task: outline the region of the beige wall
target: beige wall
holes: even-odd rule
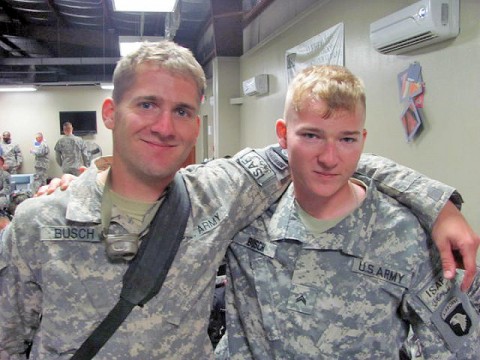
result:
[[[239,136],[240,126],[240,115],[241,109],[240,105],[231,104],[230,99],[239,97],[240,93],[238,84],[240,83],[239,72],[239,58],[233,58],[219,57],[214,60],[213,90],[214,100],[214,129],[215,147],[214,156],[218,158],[228,155],[234,155],[238,150],[240,146]]]
[[[241,57],[241,81],[264,72],[270,75],[270,93],[262,97],[245,97],[241,110],[241,146],[262,146],[275,141],[274,130],[274,121],[282,115],[286,83],[284,57],[285,51],[340,22],[345,23],[345,65],[364,80],[367,90],[367,128],[369,132],[366,151],[384,155],[458,188],[466,201],[463,212],[476,231],[480,232],[479,204],[480,190],[477,184],[480,170],[476,157],[480,152],[480,121],[479,117],[480,103],[480,67],[477,62],[480,57],[480,8],[478,0],[461,0],[461,33],[456,39],[428,47],[411,54],[398,56],[378,54],[369,44],[369,24],[416,1],[350,0],[334,0],[311,10],[292,26],[288,24],[283,31]],[[407,143],[399,119],[402,108],[398,100],[396,75],[414,61],[420,62],[426,87],[424,114],[426,118],[425,129],[419,138],[412,143]]]
[[[56,164],[53,148],[60,136],[59,117],[59,111],[97,111],[97,134],[83,137],[86,141],[90,140],[99,144],[102,148],[104,154],[110,154],[112,150],[111,132],[104,127],[101,116],[101,106],[104,98],[111,94],[107,91],[92,87],[66,86],[62,87],[44,87],[34,93],[0,93],[0,133],[7,130],[11,132],[13,142],[20,144],[24,159],[24,162],[21,173],[34,173],[34,158],[29,151],[33,144],[36,132],[42,132],[51,150],[49,176],[58,176],[62,173],[60,167]]]

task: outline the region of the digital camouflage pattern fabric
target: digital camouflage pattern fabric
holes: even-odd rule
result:
[[[97,184],[97,170],[94,166],[65,192],[58,191],[52,196],[27,200],[19,206],[11,227],[6,231],[0,257],[0,353],[3,359],[25,359],[26,344],[33,341],[31,359],[68,359],[115,304],[121,288],[122,277],[128,265],[125,261],[110,262],[105,253],[105,246],[99,239],[100,208],[103,186]],[[142,308],[136,308],[99,353],[95,359],[209,359],[214,357],[207,330],[216,272],[235,233],[255,219],[284,191],[288,178],[287,165],[277,153],[245,150],[231,160],[215,160],[205,165],[190,167],[183,171],[192,205],[192,211],[182,243],[161,291]],[[420,205],[419,212],[428,208],[432,212],[427,218],[434,219],[454,190],[420,176],[379,157],[368,157],[363,161],[365,171],[367,162],[374,176],[387,181],[383,188],[409,204]],[[110,233],[123,233],[135,231],[131,220],[114,213],[110,227]],[[436,188],[435,199],[420,201],[418,189]],[[402,177],[415,179],[406,189],[396,186],[404,183]]]
[[[299,218],[292,186],[277,204],[236,236],[227,253],[227,261],[230,267],[227,291],[227,330],[230,359],[397,359],[411,325],[420,343],[426,359],[479,359],[479,316],[470,299],[459,290],[460,282],[443,280],[441,264],[437,250],[414,215],[396,201],[378,192],[373,183],[363,177],[368,186],[367,197],[359,208],[332,227],[320,233],[311,233]]]
[[[93,166],[65,192],[58,191],[52,196],[27,200],[18,209],[11,227],[4,235],[4,250],[0,258],[0,348],[14,359],[21,358],[27,342],[33,341],[31,359],[68,359],[106,315],[116,302],[122,286],[122,277],[128,265],[125,261],[113,262],[108,259],[99,235],[100,207],[103,187],[97,183],[97,169]],[[191,167],[183,173],[191,199],[192,209],[185,235],[173,264],[160,292],[142,308],[135,308],[122,325],[97,355],[95,359],[206,359],[214,356],[207,330],[215,279],[215,272],[222,260],[230,240],[236,232],[262,213],[274,199],[280,195],[288,180],[286,171],[280,172],[254,151],[244,151],[232,161],[218,160],[203,166]],[[110,234],[136,232],[132,220],[118,215],[113,208]]]

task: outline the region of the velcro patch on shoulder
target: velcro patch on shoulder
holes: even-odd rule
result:
[[[275,174],[268,164],[259,154],[252,150],[244,155],[238,159],[238,163],[249,173],[250,173],[259,185],[262,186],[266,183],[271,179],[275,177]]]
[[[266,155],[275,167],[282,171],[286,169],[288,167],[288,163],[282,155],[277,152],[274,148],[268,148],[266,151]],[[283,150],[278,150],[281,151]]]

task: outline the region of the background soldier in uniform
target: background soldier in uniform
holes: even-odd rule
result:
[[[35,170],[33,186],[32,192],[35,193],[39,187],[46,184],[48,168],[49,168],[49,148],[47,144],[44,140],[43,135],[40,131],[36,134],[36,138],[35,146],[29,152],[35,156],[35,161],[34,166]]]
[[[314,66],[300,73],[289,86],[283,120],[277,120],[277,134],[281,147],[287,150],[293,182],[277,204],[236,236],[227,253],[227,263],[230,267],[227,291],[226,319],[228,347],[231,359],[373,359],[396,359],[412,325],[426,358],[448,358],[479,359],[479,316],[468,296],[460,290],[460,279],[449,281],[442,277],[439,253],[415,216],[404,206],[377,191],[376,182],[362,175],[352,179],[366,139],[365,121],[365,94],[362,82],[342,66]],[[480,295],[478,280],[473,291]]]
[[[7,209],[10,202],[10,196],[12,191],[11,186],[11,177],[9,173],[5,170],[3,168],[4,163],[4,159],[1,155],[0,158],[0,210],[4,210]]]
[[[5,161],[5,167],[7,171],[11,174],[17,174],[23,162],[23,157],[19,145],[12,143],[11,138],[11,134],[7,131],[3,131],[3,142],[1,143],[2,151],[2,155]]]
[[[158,43],[144,44],[138,51],[122,59],[115,69],[113,98],[104,100],[102,111],[104,123],[113,133],[113,159],[101,158],[65,192],[56,192],[53,196],[29,199],[17,208],[13,222],[4,235],[4,250],[0,256],[0,352],[5,357],[20,358],[32,341],[31,357],[42,359],[69,359],[116,302],[122,287],[122,278],[129,265],[132,252],[109,257],[110,244],[121,235],[127,236],[134,249],[148,230],[149,224],[172,180],[194,145],[199,132],[199,109],[206,81],[201,67],[189,51],[168,41]],[[230,159],[218,159],[203,165],[189,167],[181,172],[188,191],[192,206],[184,236],[160,292],[142,307],[136,307],[99,352],[95,359],[206,359],[214,357],[207,330],[216,271],[234,234],[257,217],[285,190],[289,171],[273,149],[257,150],[246,149]],[[452,193],[453,189],[416,175],[413,193],[400,193],[394,184],[403,179],[400,169],[409,180],[413,173],[397,167],[387,160],[374,158],[375,169],[394,180],[383,187],[412,205],[425,205],[432,210],[426,217],[431,226],[440,210]],[[440,199],[419,201],[425,193],[417,190],[416,185],[423,188],[436,186]],[[442,233],[440,243],[448,243],[451,238]],[[460,229],[468,228],[462,217]],[[61,239],[54,236],[62,233]]]
[[[82,166],[87,166],[89,160],[86,146],[84,140],[77,136],[73,135],[73,125],[69,122],[65,122],[63,125],[64,134],[57,142],[54,149],[56,154],[56,160],[58,165],[62,167],[62,172],[65,174],[79,175],[79,168]]]

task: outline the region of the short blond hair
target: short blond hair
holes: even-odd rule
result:
[[[206,84],[206,80],[204,72],[201,66],[197,61],[191,51],[171,41],[165,40],[157,42],[143,42],[139,49],[131,53],[120,59],[114,71],[113,78],[114,89],[111,95],[116,103],[120,102],[123,96],[135,80],[136,69],[140,64],[147,63],[153,64],[174,74],[181,76],[188,77],[194,80],[197,86],[198,94],[198,101],[200,102],[205,92]]]
[[[284,116],[287,120],[287,113],[288,109],[292,108],[297,112],[304,110],[312,100],[315,101],[322,100],[326,102],[330,112],[341,109],[353,112],[358,104],[362,105],[365,110],[366,102],[365,89],[362,81],[345,67],[336,65],[315,65],[305,69],[295,76],[288,88],[286,99]]]

